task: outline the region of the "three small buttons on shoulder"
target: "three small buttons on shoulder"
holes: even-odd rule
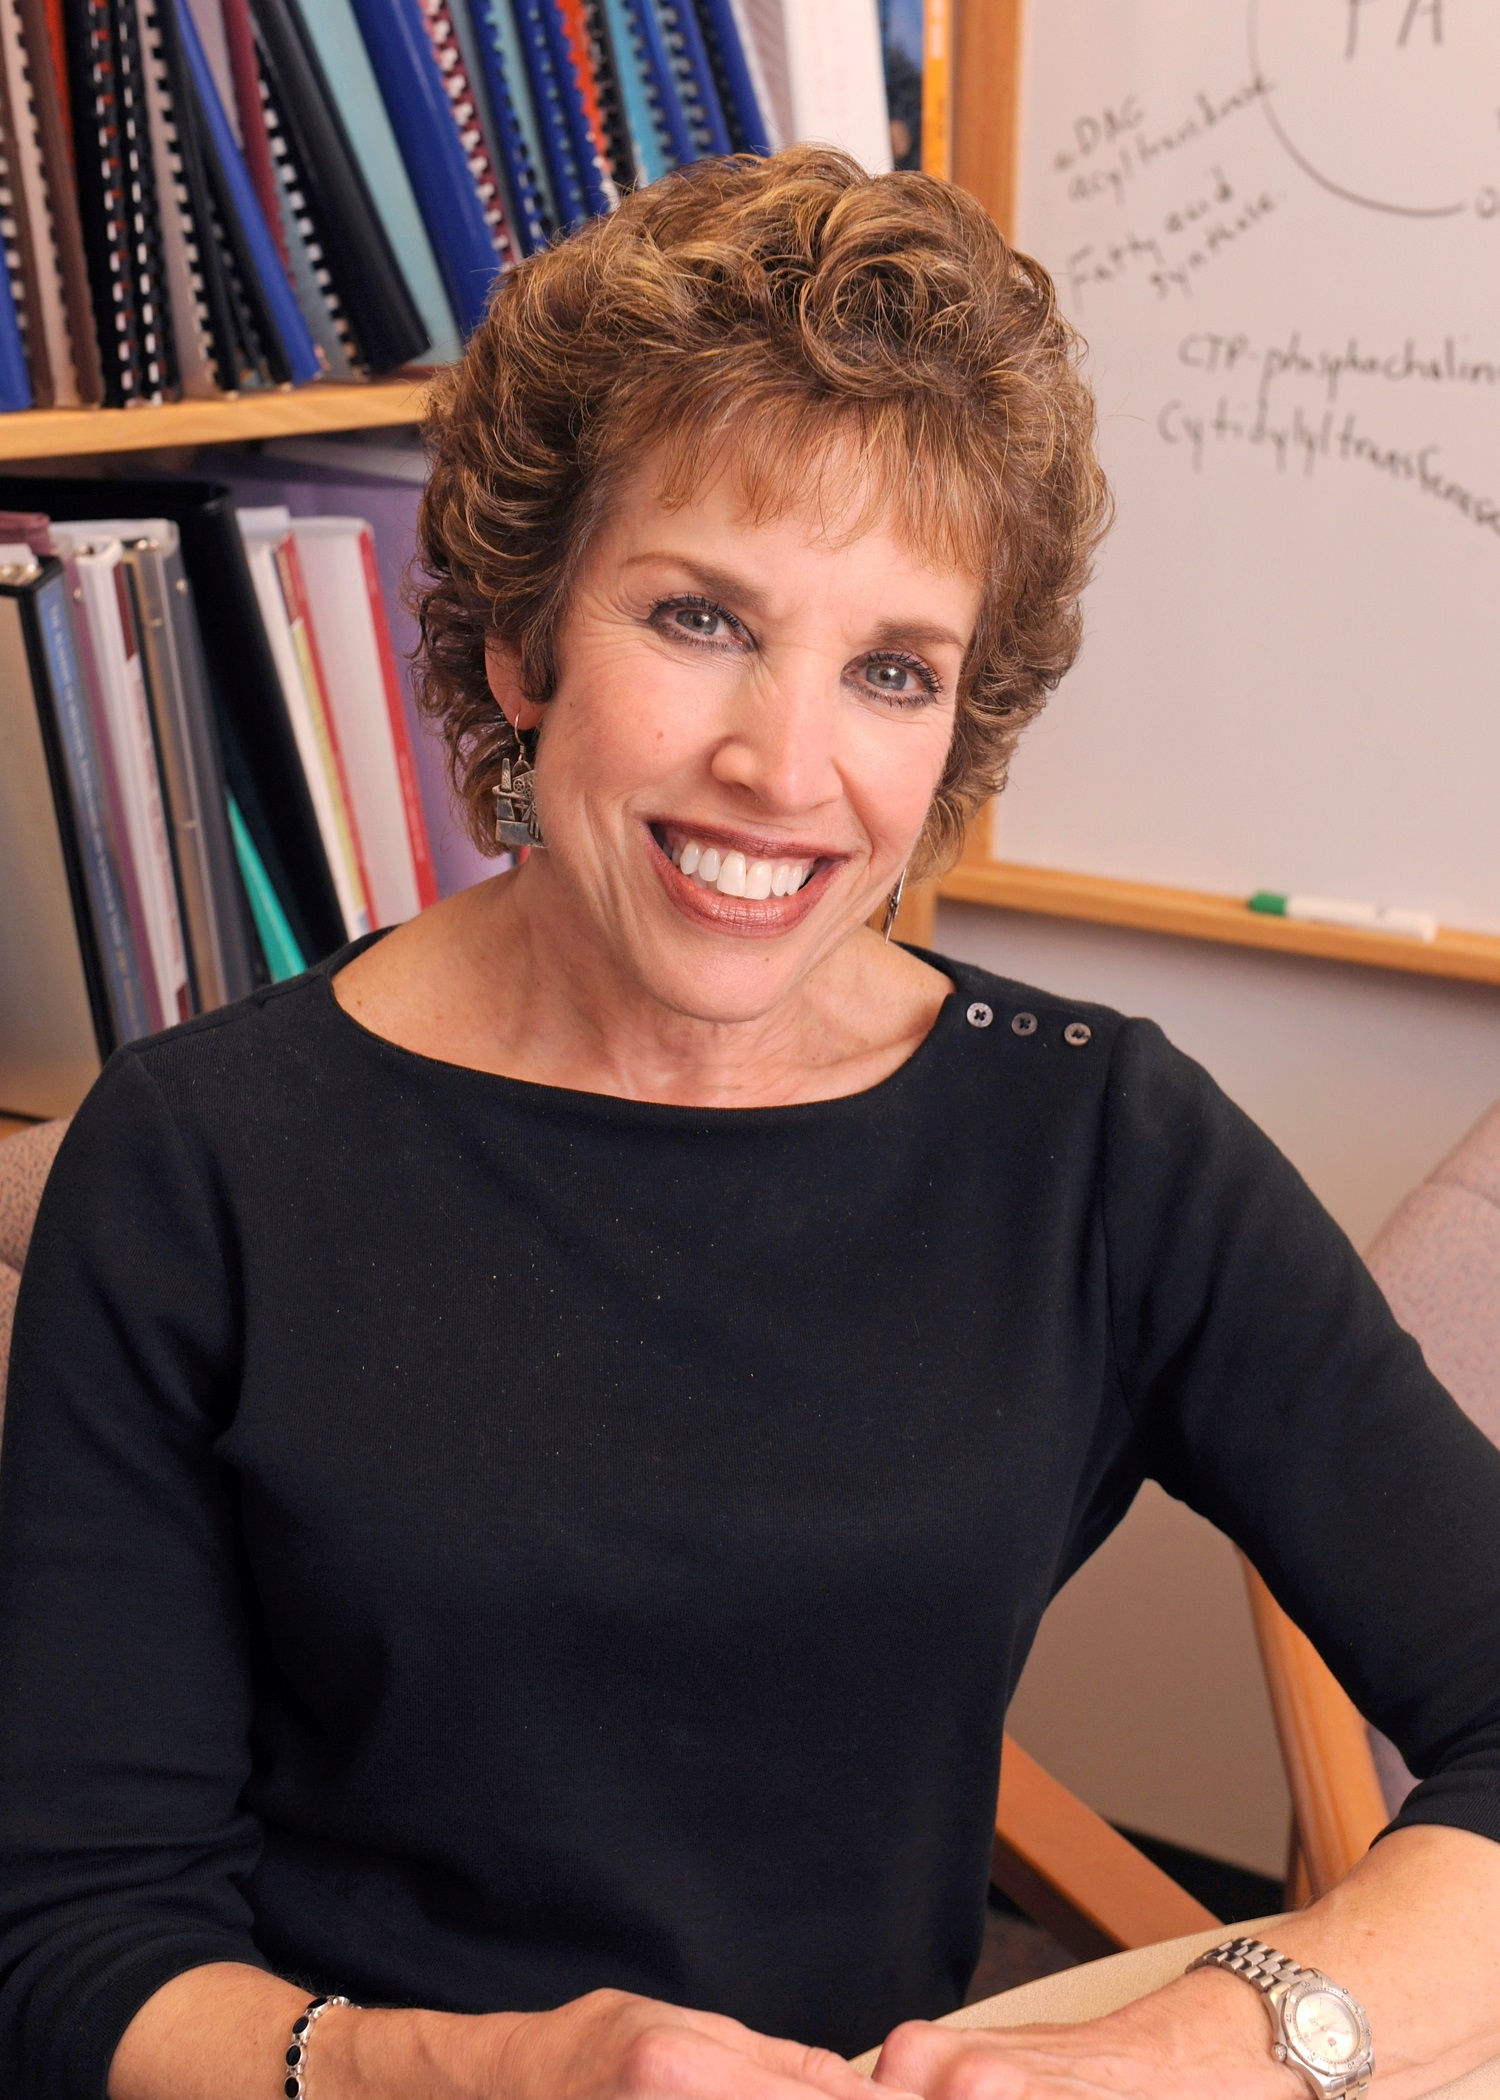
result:
[[[1063,1029],[1063,1040],[1069,1047],[1082,1047],[1091,1040],[1092,1031],[1088,1024],[1074,1020]],[[994,1020],[993,1010],[986,1002],[976,1001],[968,1006],[966,1016],[969,1025],[981,1029],[988,1028]],[[1037,1017],[1030,1012],[1020,1011],[1013,1016],[1010,1024],[1012,1032],[1018,1037],[1025,1038],[1037,1033],[1039,1025]]]

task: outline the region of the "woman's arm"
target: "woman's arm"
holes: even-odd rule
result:
[[[1274,1947],[1346,1988],[1366,2009],[1372,2031],[1378,2100],[1414,2100],[1500,2054],[1500,1845],[1466,1831],[1428,1825],[1401,1829],[1382,1840],[1335,1890],[1273,1931]],[[877,2083],[918,2091],[928,2100],[1006,2100],[1024,2090],[1030,2100],[1088,2100],[1089,2093],[1149,2096],[1154,2100],[1311,2100],[1311,2089],[1298,2073],[1274,2061],[1267,2008],[1251,1985],[1220,1970],[1198,1970],[1116,2013],[1082,2025],[959,2033],[920,2022],[902,2026],[887,2041],[874,2074]]]
[[[421,2011],[335,2008],[318,2021],[307,2055],[307,2083],[318,2100],[624,2100],[668,2094],[679,2100],[870,2100],[871,2085],[834,2054],[758,2034],[734,2021],[612,1991],[599,1991],[549,2013],[467,2016]],[[274,2100],[282,2086],[292,2025],[308,2004],[307,1993],[246,1965],[216,1964],[186,1972],[154,1994],[132,2021],[114,2054],[107,2100]]]

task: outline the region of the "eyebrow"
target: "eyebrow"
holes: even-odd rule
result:
[[[650,550],[630,557],[623,566],[627,568],[649,563],[667,563],[682,570],[704,593],[723,598],[744,609],[754,617],[763,617],[768,603],[764,593],[741,577],[673,550]],[[966,653],[969,639],[940,624],[896,618],[879,621],[873,635],[874,644],[947,645]]]

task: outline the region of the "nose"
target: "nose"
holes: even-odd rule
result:
[[[764,657],[737,682],[730,719],[709,763],[713,777],[722,785],[744,791],[763,809],[783,815],[801,814],[840,798],[842,791],[836,743],[839,714],[839,669],[813,648],[786,648]]]

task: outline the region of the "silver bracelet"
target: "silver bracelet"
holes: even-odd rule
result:
[[[285,2055],[286,2074],[283,2089],[285,2100],[305,2100],[306,2093],[305,2078],[306,2058],[311,2032],[319,2019],[332,2008],[350,2006],[351,2001],[345,1996],[324,1996],[313,1999],[293,2025],[290,2044]]]

